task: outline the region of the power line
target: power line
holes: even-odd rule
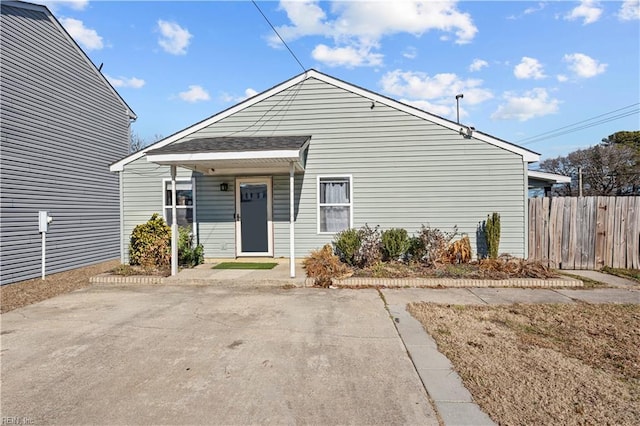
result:
[[[306,72],[306,68],[303,66],[301,62],[297,57],[292,50],[285,41],[280,35],[276,29],[269,20],[254,0],[252,0],[252,2],[266,21],[270,26],[274,32],[290,53],[302,69],[303,72]]]
[[[636,114],[640,111],[640,109],[636,108],[628,111],[623,111],[636,106],[640,105],[640,103],[636,103],[602,114],[565,126],[536,135],[517,141],[521,145],[527,145],[571,133],[591,127],[602,124]],[[607,117],[597,121],[592,121],[602,117]],[[611,116],[616,112],[620,112],[619,114]]]

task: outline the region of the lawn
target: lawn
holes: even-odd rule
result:
[[[409,304],[409,310],[435,339],[439,348],[451,361],[478,404],[499,424],[601,424],[640,425],[640,305],[592,305],[588,304],[481,306],[447,306],[423,303]]]

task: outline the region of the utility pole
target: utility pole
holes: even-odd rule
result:
[[[583,184],[582,167],[580,166],[578,167],[579,181],[579,197],[582,197],[583,195]]]

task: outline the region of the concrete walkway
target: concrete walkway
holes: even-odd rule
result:
[[[598,271],[584,270],[563,270],[562,272],[581,277],[605,283],[610,286],[620,288],[640,289],[640,284],[632,280],[624,278],[609,274],[603,273]]]

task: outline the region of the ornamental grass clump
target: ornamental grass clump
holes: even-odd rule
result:
[[[331,244],[327,244],[320,249],[312,251],[309,256],[304,259],[303,263],[307,276],[314,279],[314,286],[329,287],[332,283],[332,279],[337,278],[342,278],[350,275],[351,271],[348,266],[341,262],[340,258],[334,254]]]

